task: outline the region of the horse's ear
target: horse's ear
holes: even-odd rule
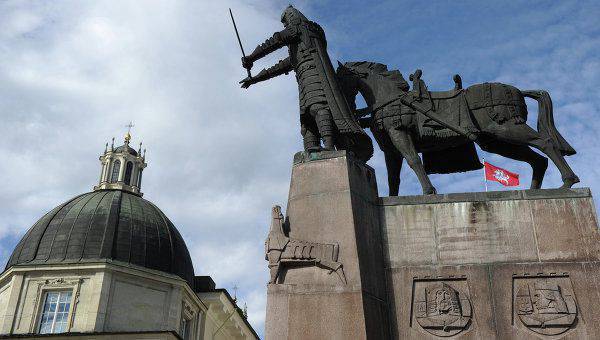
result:
[[[341,68],[345,66],[338,60],[337,59],[338,67],[340,67]]]

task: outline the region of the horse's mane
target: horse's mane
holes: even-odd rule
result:
[[[380,73],[384,72],[388,70],[386,65],[380,63],[365,61],[361,61],[357,62],[347,62],[343,65],[351,69],[366,71],[370,73],[374,72],[379,73]]]
[[[374,62],[364,61],[358,62],[346,62],[344,66],[352,70],[366,72],[370,74],[378,74],[388,79],[394,83],[399,90],[405,91],[409,91],[409,86],[399,70],[393,70],[389,71],[387,66],[384,64]]]

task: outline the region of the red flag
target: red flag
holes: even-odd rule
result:
[[[485,176],[486,180],[495,181],[500,183],[505,186],[519,186],[519,175],[498,167],[484,161],[485,171]]]

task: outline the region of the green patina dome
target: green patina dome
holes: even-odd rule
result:
[[[22,265],[58,264],[90,262],[120,262],[177,275],[193,286],[194,271],[189,253],[184,241],[180,234],[168,218],[152,203],[135,194],[119,190],[97,190],[76,197],[51,210],[31,227],[13,251],[6,268]]]

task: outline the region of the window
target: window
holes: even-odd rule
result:
[[[124,178],[124,181],[126,185],[130,185],[132,172],[133,165],[132,162],[127,162]]]
[[[111,179],[111,182],[114,183],[118,181],[120,170],[120,166],[121,164],[119,160],[116,160],[113,164]]]
[[[68,317],[70,310],[72,294],[72,291],[50,291],[45,294],[43,309],[41,313],[39,332],[40,334],[57,333],[62,333],[67,331]]]
[[[141,188],[142,175],[142,171],[140,168],[139,173],[137,180],[138,184],[137,182],[137,187],[140,188]]]
[[[104,175],[106,167],[106,166],[103,162],[102,165],[100,177],[99,181],[101,184],[104,180]]]

